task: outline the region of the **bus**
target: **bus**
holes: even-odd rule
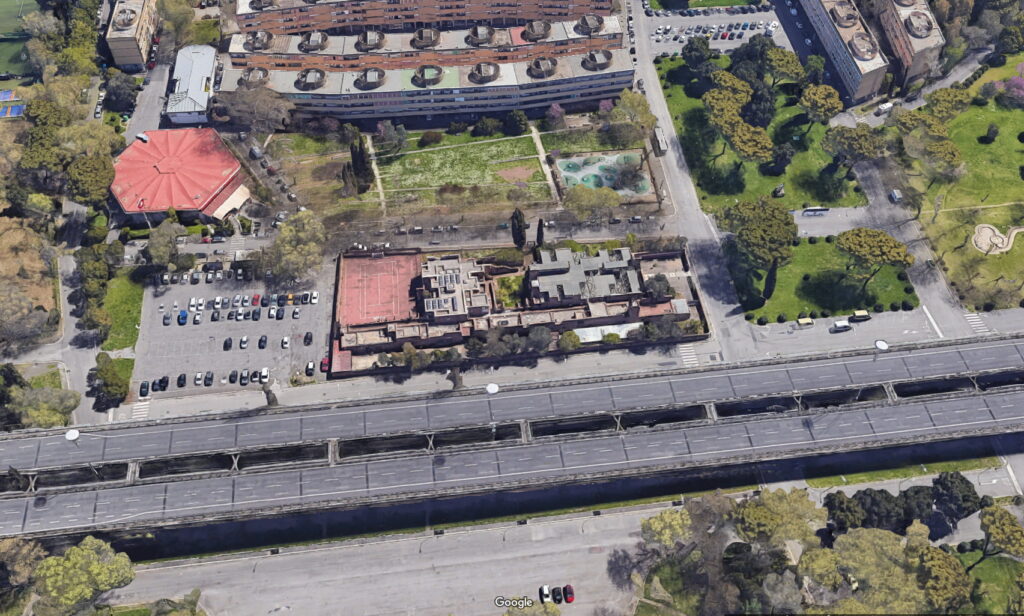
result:
[[[652,143],[654,151],[657,156],[663,156],[668,150],[668,141],[662,128],[658,126],[654,127]]]

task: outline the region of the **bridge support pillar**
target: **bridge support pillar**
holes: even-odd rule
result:
[[[532,441],[532,434],[531,425],[528,420],[520,420],[521,439],[523,443],[528,443]]]
[[[128,464],[126,479],[126,483],[129,485],[136,483],[139,478],[140,469],[141,465],[139,461],[130,461]]]
[[[329,466],[333,466],[337,465],[340,455],[340,444],[339,439],[329,439],[327,444],[328,446],[328,460]]]
[[[231,466],[230,471],[235,472],[239,471],[239,464],[240,454],[236,453],[231,454]]]
[[[715,405],[714,403],[707,403],[704,405],[705,409],[706,417],[713,422],[718,422],[718,417]]]
[[[895,391],[894,387],[892,383],[887,382],[883,386],[884,390],[886,393],[887,397],[890,402],[898,402],[899,397]]]
[[[433,452],[435,450],[434,441],[435,434],[431,433],[426,435],[427,441],[427,451]]]
[[[26,492],[33,493],[37,492],[36,483],[38,475],[34,474],[29,474],[24,476],[28,479],[28,485],[26,488]]]
[[[616,424],[616,432],[624,432],[625,430],[622,425],[622,413],[617,413],[612,415],[614,419]]]

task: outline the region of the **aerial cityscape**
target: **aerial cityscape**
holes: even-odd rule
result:
[[[1024,614],[1024,243],[1024,0],[73,0],[0,0],[0,616],[399,616],[720,616],[736,614]]]

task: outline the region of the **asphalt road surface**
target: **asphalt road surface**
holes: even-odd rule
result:
[[[392,495],[426,495],[450,488],[508,487],[525,480],[573,478],[602,472],[666,467],[690,463],[707,464],[740,456],[769,453],[781,456],[804,456],[808,450],[834,446],[853,446],[1002,426],[1009,433],[1024,426],[1024,391],[998,394],[982,394],[953,399],[861,408],[803,417],[773,416],[742,422],[648,431],[642,430],[565,440],[552,440],[455,453],[419,454],[390,459],[346,463],[325,467],[283,470],[65,493],[0,500],[0,535],[82,529],[105,524],[143,524],[288,506],[314,506]]]
[[[536,600],[539,586],[573,584],[577,599],[572,606],[563,605],[563,614],[591,615],[596,607],[604,607],[616,614],[625,614],[633,593],[617,588],[608,577],[607,562],[613,550],[632,548],[639,540],[640,520],[657,512],[646,509],[642,511],[615,512],[604,516],[530,522],[527,526],[506,526],[451,532],[441,537],[413,537],[358,543],[338,544],[270,556],[248,555],[228,560],[139,568],[132,584],[107,594],[104,599],[121,605],[184,595],[193,588],[202,588],[201,604],[210,614],[279,614],[302,615],[331,614],[445,616],[493,616],[506,610],[495,606],[495,597],[527,596]]]
[[[25,470],[237,449],[299,442],[465,426],[669,404],[683,404],[787,393],[818,388],[873,384],[894,380],[1024,366],[1024,341],[971,342],[948,347],[751,367],[735,367],[668,377],[650,377],[581,385],[547,385],[528,390],[502,392],[493,396],[478,394],[449,398],[344,407],[330,407],[265,416],[230,418],[200,418],[175,424],[125,427],[120,424],[84,432],[75,444],[67,442],[62,433],[48,432],[48,436],[24,437],[24,433],[0,437],[0,458],[6,465]]]

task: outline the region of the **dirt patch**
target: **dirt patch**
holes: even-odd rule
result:
[[[311,174],[311,178],[316,181],[328,182],[333,180],[337,180],[344,166],[344,162],[330,162],[314,168]]]
[[[511,183],[524,182],[530,178],[536,170],[536,167],[524,166],[519,166],[495,171],[495,173],[503,179]]]
[[[20,292],[31,300],[33,304],[47,310],[55,308],[54,288],[50,265],[55,257],[52,250],[41,237],[21,220],[9,218],[0,218],[0,284],[17,288]]]

